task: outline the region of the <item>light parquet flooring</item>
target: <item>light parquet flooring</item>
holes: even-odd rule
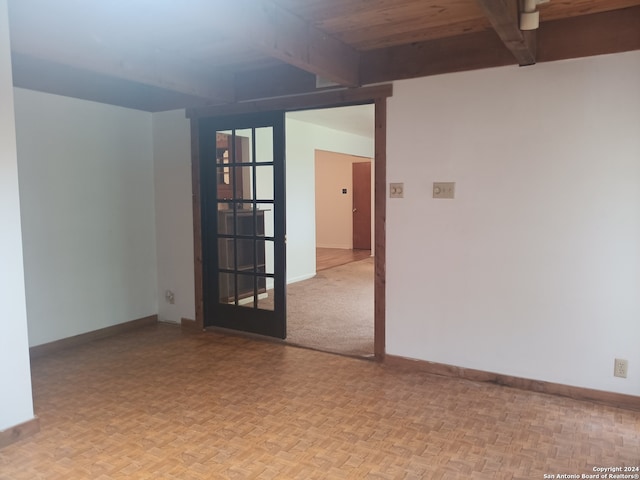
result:
[[[376,363],[235,336],[183,333],[176,327],[161,324],[36,359],[32,366],[36,414],[41,418],[41,432],[0,451],[0,480],[73,479],[325,479],[541,479],[545,473],[590,474],[594,466],[640,465],[640,413],[503,387],[398,370]]]

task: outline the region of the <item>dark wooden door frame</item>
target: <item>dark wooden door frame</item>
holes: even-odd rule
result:
[[[392,85],[380,85],[380,86],[333,91],[311,94],[192,109],[187,109],[187,116],[191,121],[191,146],[194,252],[196,325],[199,330],[204,329],[203,289],[202,239],[198,124],[200,118],[264,111],[292,111],[369,104],[373,103],[375,107],[374,200],[374,220],[375,224],[374,241],[375,247],[374,270],[374,355],[379,360],[384,359],[386,340],[386,215],[386,134],[387,98],[392,95]]]

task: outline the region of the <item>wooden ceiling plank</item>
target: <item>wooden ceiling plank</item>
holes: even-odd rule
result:
[[[353,29],[340,34],[340,38],[344,41],[363,51],[425,41],[440,38],[449,37],[483,31],[493,28],[483,16],[481,19],[472,19],[468,21],[432,26],[426,26],[418,21],[408,23],[404,26],[399,25],[395,28],[385,28],[382,33],[371,27],[367,27],[360,29]]]
[[[326,0],[317,3],[307,0],[272,0],[308,21],[321,30],[360,51],[374,49],[485,30],[492,27],[480,6],[473,0],[404,0]]]
[[[347,33],[354,29],[363,29],[368,28],[376,31],[392,29],[398,31],[405,25],[410,28],[418,24],[425,28],[430,28],[463,21],[474,20],[486,23],[484,12],[473,0],[451,0],[444,2],[429,0],[395,0],[384,6],[378,6],[374,8],[365,3],[361,4],[363,8],[350,15],[345,7],[335,11],[333,16],[324,20],[313,19],[315,25],[322,30],[338,35]]]
[[[226,18],[230,20],[216,25],[217,32],[222,32],[234,40],[256,49],[263,53],[306,71],[346,86],[356,86],[360,84],[358,76],[359,55],[356,50],[335,38],[324,33],[306,21],[268,0],[239,0],[232,2],[213,3],[207,0],[199,3],[198,7],[199,15],[210,13],[213,18]]]
[[[518,0],[477,0],[495,30],[505,45],[512,53],[521,66],[530,65],[536,63],[536,36],[535,31],[521,31],[519,27],[519,17]]]

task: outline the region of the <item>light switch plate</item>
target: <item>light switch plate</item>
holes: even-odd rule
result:
[[[404,196],[404,184],[402,183],[390,183],[389,186],[390,190],[389,191],[389,197],[392,198],[403,198]]]
[[[455,195],[455,182],[433,182],[433,198],[449,199],[453,199]]]

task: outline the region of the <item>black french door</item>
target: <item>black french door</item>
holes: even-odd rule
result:
[[[283,111],[199,119],[199,131],[202,231],[204,325],[244,331],[280,338],[286,338],[285,179],[285,133]]]

